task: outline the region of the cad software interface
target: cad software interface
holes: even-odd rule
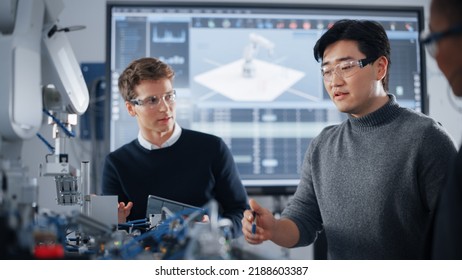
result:
[[[111,112],[110,147],[111,151],[136,138],[138,131],[136,120],[127,113],[117,88],[117,79],[125,67],[134,59],[146,56],[157,57],[171,65],[175,71],[174,87],[177,92],[177,121],[182,127],[213,134],[222,137],[231,150],[245,186],[297,185],[304,155],[309,143],[324,127],[341,122],[347,116],[338,112],[324,89],[319,63],[313,57],[313,47],[318,38],[336,21],[344,18],[377,20],[384,26],[391,41],[392,51],[390,77],[390,92],[395,94],[401,105],[422,111],[422,83],[420,46],[418,40],[419,18],[417,13],[412,11],[348,10],[296,9],[208,7],[171,7],[113,6],[110,12],[110,46]]]

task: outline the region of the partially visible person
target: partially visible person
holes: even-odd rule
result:
[[[390,44],[385,31],[379,23],[373,21],[343,20],[337,22],[321,36],[314,48],[315,60],[322,61],[321,70],[326,90],[338,110],[348,114],[348,119],[340,124],[326,127],[309,145],[302,168],[300,182],[295,194],[279,219],[275,219],[270,211],[261,207],[255,200],[250,200],[251,211],[246,209],[242,222],[244,238],[251,244],[258,244],[269,239],[280,246],[289,247],[306,246],[315,241],[318,232],[325,230],[329,259],[425,259],[428,240],[428,229],[433,218],[438,192],[445,181],[448,162],[456,153],[456,149],[450,137],[440,124],[424,114],[399,106],[394,95],[388,92],[388,83],[390,60]],[[256,216],[256,231],[252,232],[253,216]]]
[[[153,195],[190,205],[201,207],[213,199],[218,203],[221,217],[230,219],[233,223],[232,233],[234,237],[241,235],[241,220],[243,211],[247,208],[247,196],[231,153],[222,139],[216,136],[183,128],[176,122],[176,93],[173,86],[174,72],[170,66],[155,58],[142,58],[132,61],[119,77],[118,86],[129,114],[136,119],[139,127],[138,138],[107,155],[103,170],[103,195],[118,195],[119,203],[119,224],[127,220],[146,219],[147,199],[149,195]]]
[[[439,67],[449,83],[454,94],[459,97],[462,97],[462,0],[431,0],[429,25],[430,33],[423,37],[422,42],[426,45],[429,52],[436,60]],[[437,259],[462,259],[462,145],[457,155],[451,165],[448,180],[442,191],[438,204],[435,219],[433,237],[432,258]]]

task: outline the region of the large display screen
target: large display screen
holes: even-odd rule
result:
[[[150,2],[133,4],[121,2],[107,2],[107,49],[109,113],[110,117],[109,136],[110,152],[137,137],[138,129],[135,119],[128,114],[117,87],[117,80],[121,72],[132,60],[147,56],[159,58],[172,66],[176,73],[174,84],[177,94],[177,122],[183,127],[220,136],[230,148],[245,186],[264,191],[296,186],[299,182],[300,170],[305,152],[310,142],[325,126],[341,122],[347,116],[338,112],[324,89],[319,63],[314,59],[313,47],[318,38],[336,21],[344,18],[376,20],[384,26],[391,41],[390,93],[395,94],[401,105],[426,113],[425,98],[424,55],[418,40],[420,31],[423,27],[423,7],[371,7],[274,4],[226,4],[160,3]]]

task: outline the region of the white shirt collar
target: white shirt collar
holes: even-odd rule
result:
[[[175,121],[174,129],[172,134],[169,139],[163,143],[160,147],[156,145],[151,143],[142,136],[141,131],[139,131],[138,136],[138,140],[141,146],[149,150],[161,149],[162,148],[168,147],[174,144],[179,138],[181,136],[182,128]]]

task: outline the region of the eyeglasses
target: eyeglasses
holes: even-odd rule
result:
[[[450,28],[444,31],[438,32],[432,32],[432,33],[428,31],[421,34],[421,38],[420,39],[422,44],[424,44],[427,48],[427,50],[432,57],[436,57],[435,56],[437,52],[437,42],[446,37],[462,34],[462,25],[458,25]]]
[[[160,98],[156,96],[151,96],[146,98],[142,100],[137,99],[133,99],[128,102],[132,103],[134,105],[143,106],[147,106],[151,108],[153,108],[159,104],[161,99],[168,104],[174,104],[176,99],[176,92],[177,91],[173,90],[172,91],[165,94]]]
[[[339,77],[343,78],[347,78],[352,76],[360,69],[375,61],[378,58],[366,58],[359,60],[351,60],[343,61],[333,66],[325,66],[321,67],[321,71],[323,78],[325,82],[331,82],[333,78],[334,73]]]

